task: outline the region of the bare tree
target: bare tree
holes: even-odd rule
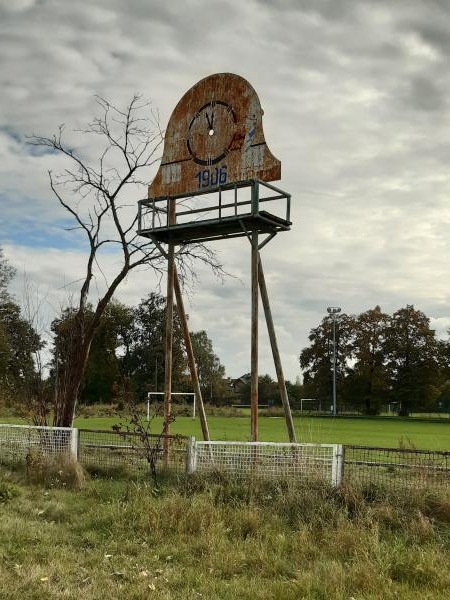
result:
[[[104,147],[94,165],[90,164],[80,151],[75,150],[63,140],[64,126],[60,126],[57,134],[52,137],[31,136],[29,143],[49,150],[67,158],[69,165],[61,174],[49,172],[50,186],[55,196],[74,221],[73,229],[84,233],[88,247],[85,269],[73,309],[73,331],[67,357],[56,377],[54,420],[55,426],[72,426],[79,390],[83,380],[92,341],[106,307],[117,289],[131,271],[145,267],[161,274],[166,260],[150,240],[136,236],[137,210],[126,195],[131,185],[140,191],[146,182],[142,179],[149,176],[149,168],[159,160],[159,150],[164,138],[157,119],[139,95],[135,95],[124,110],[119,109],[103,98],[97,97],[101,113],[81,133],[100,137]],[[195,244],[180,248],[177,257],[181,272],[187,278],[194,275],[194,261],[199,258],[219,273],[221,269],[213,252],[202,245]],[[111,280],[107,281],[100,265],[100,259],[107,247],[114,249],[121,258]],[[93,281],[104,279],[104,288],[93,303],[90,293]],[[87,311],[88,303],[93,304],[93,312]]]

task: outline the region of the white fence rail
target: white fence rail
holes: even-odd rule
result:
[[[340,484],[342,476],[342,446],[334,444],[301,444],[258,442],[203,442],[192,439],[182,440],[177,455],[188,472],[204,472],[217,470],[237,476],[259,475],[268,477],[285,476],[308,479],[315,478],[327,481],[336,486]],[[79,430],[72,428],[47,427],[0,424],[0,464],[25,464],[31,449],[37,449],[45,455],[68,453],[86,463],[86,447],[92,455],[90,461],[98,459],[97,453],[92,454],[93,450],[100,448],[97,439],[99,433],[107,434],[108,432],[93,431],[96,437],[94,443],[86,444],[84,438],[80,440]],[[112,453],[114,459],[123,458],[123,447],[114,439],[107,445],[101,444],[102,452]],[[121,450],[119,458],[116,450]],[[180,458],[180,452],[185,456]],[[84,437],[87,431],[83,430]]]
[[[210,441],[206,442],[180,436],[170,436],[168,468],[173,472],[221,472],[235,477],[260,476],[275,478],[279,476],[307,480],[316,479],[328,482],[335,487],[340,485],[345,474],[346,481],[367,485],[378,485],[394,489],[415,488],[437,488],[450,489],[450,451],[414,450],[331,444]],[[0,424],[0,466],[26,465],[31,452],[35,450],[47,456],[66,454],[73,456],[88,470],[104,470],[122,468],[131,473],[148,472],[148,462],[139,435],[127,432],[123,434],[110,430],[81,430],[70,428]],[[158,468],[162,468],[162,447],[157,457]],[[163,442],[160,436],[153,436],[157,445]]]
[[[47,456],[58,454],[71,454],[76,460],[77,456],[78,433],[77,429],[72,428],[20,425],[0,424],[0,462],[8,464],[25,464],[31,451],[36,450]]]
[[[192,472],[197,471],[202,472],[215,470],[240,476],[245,476],[257,474],[267,476],[287,476],[295,478],[314,479],[319,479],[330,482],[334,486],[340,485],[342,479],[343,465],[343,445],[333,444],[249,442],[224,442],[220,441],[200,442],[192,441],[188,461],[188,470]]]

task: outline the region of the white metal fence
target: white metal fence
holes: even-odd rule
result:
[[[252,476],[256,475],[270,477],[285,476],[303,480],[318,479],[339,486],[344,476],[344,464],[346,481],[367,485],[378,485],[394,489],[417,488],[439,488],[450,489],[450,451],[435,451],[376,448],[361,446],[344,446],[336,444],[245,442],[230,442],[220,441],[206,442],[180,436],[170,436],[166,440],[169,452],[166,468],[174,472],[219,472],[238,477]],[[140,436],[132,433],[120,433],[109,430],[80,430],[69,428],[0,424],[0,466],[26,465],[32,451],[37,450],[48,457],[63,454],[71,455],[90,471],[113,470],[119,467],[132,474],[148,472],[148,465]],[[161,436],[148,436],[154,438],[157,467],[162,469],[162,446],[163,440]]]
[[[77,458],[77,452],[78,434],[77,429],[71,428],[20,425],[0,424],[0,462],[3,464],[26,464],[27,458],[32,450],[37,450],[44,455],[49,456],[59,454],[68,454]]]
[[[342,446],[330,444],[300,444],[257,442],[205,442],[175,436],[176,447],[171,448],[172,459],[169,464],[172,469],[176,462],[178,472],[185,468],[189,472],[203,472],[217,470],[237,476],[262,475],[270,477],[285,476],[308,479],[318,478],[339,486],[342,475]],[[127,468],[135,467],[135,460],[142,464],[142,457],[128,438],[124,440],[114,432],[81,430],[73,428],[45,427],[0,424],[0,464],[26,464],[27,457],[32,449],[37,449],[45,455],[68,453],[87,466],[114,467],[121,465]]]
[[[342,445],[334,444],[247,442],[226,442],[218,441],[202,442],[191,442],[190,456],[188,463],[190,472],[197,471],[201,472],[217,470],[224,473],[231,473],[238,476],[247,476],[256,474],[266,476],[289,476],[294,478],[317,479],[328,481],[336,487],[340,484],[342,476],[343,456]]]

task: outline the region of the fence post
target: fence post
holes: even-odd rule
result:
[[[333,487],[338,487],[342,484],[343,468],[344,462],[343,445],[339,444],[335,444],[333,448],[332,470],[331,475],[331,483]]]
[[[78,445],[79,433],[77,428],[72,428],[71,431],[70,448],[70,452],[73,458],[77,461],[78,459]]]
[[[187,443],[186,454],[186,473],[191,474],[196,470],[196,440],[193,436],[188,439]]]

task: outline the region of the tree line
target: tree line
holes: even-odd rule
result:
[[[383,407],[389,404],[400,416],[407,416],[416,411],[442,412],[450,410],[450,329],[448,340],[439,340],[430,325],[430,318],[410,304],[389,315],[383,312],[379,306],[358,315],[342,314],[336,323],[336,359],[337,405],[349,407],[370,415],[379,414]],[[310,345],[302,350],[300,356],[300,365],[304,372],[304,394],[325,403],[330,400],[332,389],[333,363],[333,322],[331,316],[327,316],[309,334]]]
[[[153,291],[134,308],[112,299],[105,309],[92,341],[88,360],[79,393],[79,399],[83,404],[136,402],[145,400],[148,392],[164,391],[165,354],[164,343],[166,314],[165,299]],[[61,374],[70,370],[74,344],[77,336],[76,308],[65,308],[51,324],[53,343],[46,351],[46,365],[41,365],[41,351],[46,347],[42,337],[22,313],[19,305],[8,291],[8,286],[15,272],[6,259],[0,246],[0,400],[5,404],[21,405],[38,419],[43,417],[55,400],[56,391],[61,387]],[[212,341],[203,329],[190,334],[204,401],[220,404],[227,401],[231,393],[225,374],[225,369],[214,351]],[[173,357],[173,390],[180,392],[193,392],[180,323],[175,310]],[[93,306],[87,305],[84,316],[87,325],[95,318]]]
[[[421,311],[409,304],[390,315],[383,312],[379,306],[358,315],[342,314],[336,325],[336,372],[338,399],[338,409],[344,407],[371,415],[377,415],[389,404],[398,414],[406,416],[415,411],[443,412],[450,411],[450,330],[448,340],[439,340],[430,325],[430,319]],[[145,400],[148,392],[163,392],[165,364],[164,340],[166,315],[164,298],[153,291],[134,308],[113,300],[109,302],[95,331],[79,393],[79,399],[83,404],[136,402]],[[31,414],[36,422],[43,422],[50,407],[54,406],[62,386],[61,374],[70,371],[77,331],[77,309],[67,307],[51,324],[53,347],[48,348],[29,317],[25,317],[8,288],[15,273],[0,248],[0,403],[20,405]],[[327,316],[309,334],[310,345],[300,352],[300,365],[304,373],[303,384],[286,382],[291,402],[296,407],[302,397],[314,398],[324,406],[330,400],[332,391],[333,357],[332,317]],[[196,363],[204,401],[217,404],[249,403],[249,383],[244,384],[237,393],[231,388],[223,366],[206,331],[202,330],[191,334]],[[175,309],[173,359],[173,390],[180,392],[192,392],[181,326]],[[269,375],[260,375],[259,380],[260,404],[280,404],[277,385]],[[83,317],[87,325],[95,317],[94,310],[88,303]],[[45,348],[46,364],[42,362],[42,352]]]
[[[21,309],[9,291],[9,285],[15,274],[15,270],[8,262],[4,255],[2,247],[0,245],[0,404],[9,404],[20,398],[26,397],[30,407],[38,404],[38,398],[44,398],[44,386],[41,376],[41,367],[39,356],[44,344],[40,336],[30,322],[22,313]]]
[[[164,390],[165,354],[165,329],[166,317],[165,298],[153,291],[135,307],[127,306],[117,301],[111,301],[105,311],[93,339],[85,373],[79,396],[80,401],[85,404],[120,402],[132,403],[146,400],[147,392],[160,392]],[[202,394],[205,401],[220,403],[227,395],[227,386],[225,380],[225,369],[214,351],[212,342],[205,330],[190,332]],[[73,310],[67,308],[61,316],[53,321],[54,347],[51,377],[56,380],[60,370],[67,370],[73,331]],[[172,388],[176,392],[193,392],[180,322],[176,313],[174,325],[173,362]],[[88,306],[86,319],[91,318],[92,308]]]
[[[163,296],[152,292],[135,307],[129,306],[115,300],[110,301],[101,318],[93,338],[78,397],[82,404],[111,404],[126,405],[146,400],[148,392],[164,392],[166,304]],[[16,271],[10,266],[0,245],[0,404],[9,405],[32,416],[36,424],[45,422],[50,410],[54,411],[61,385],[61,374],[71,369],[73,345],[77,343],[76,308],[65,308],[51,323],[51,343],[45,342],[28,316],[24,316],[18,303],[8,291],[8,287]],[[250,381],[237,388],[233,389],[231,380],[226,377],[225,368],[214,349],[212,341],[205,330],[191,332],[191,338],[202,395],[205,402],[217,405],[250,404]],[[193,393],[180,322],[175,308],[173,355],[173,391]],[[259,376],[259,399],[261,405],[281,405],[278,386],[269,374]],[[286,381],[288,394],[295,407],[299,403],[302,393],[301,383]],[[87,305],[84,318],[88,326],[94,316],[93,306]]]

